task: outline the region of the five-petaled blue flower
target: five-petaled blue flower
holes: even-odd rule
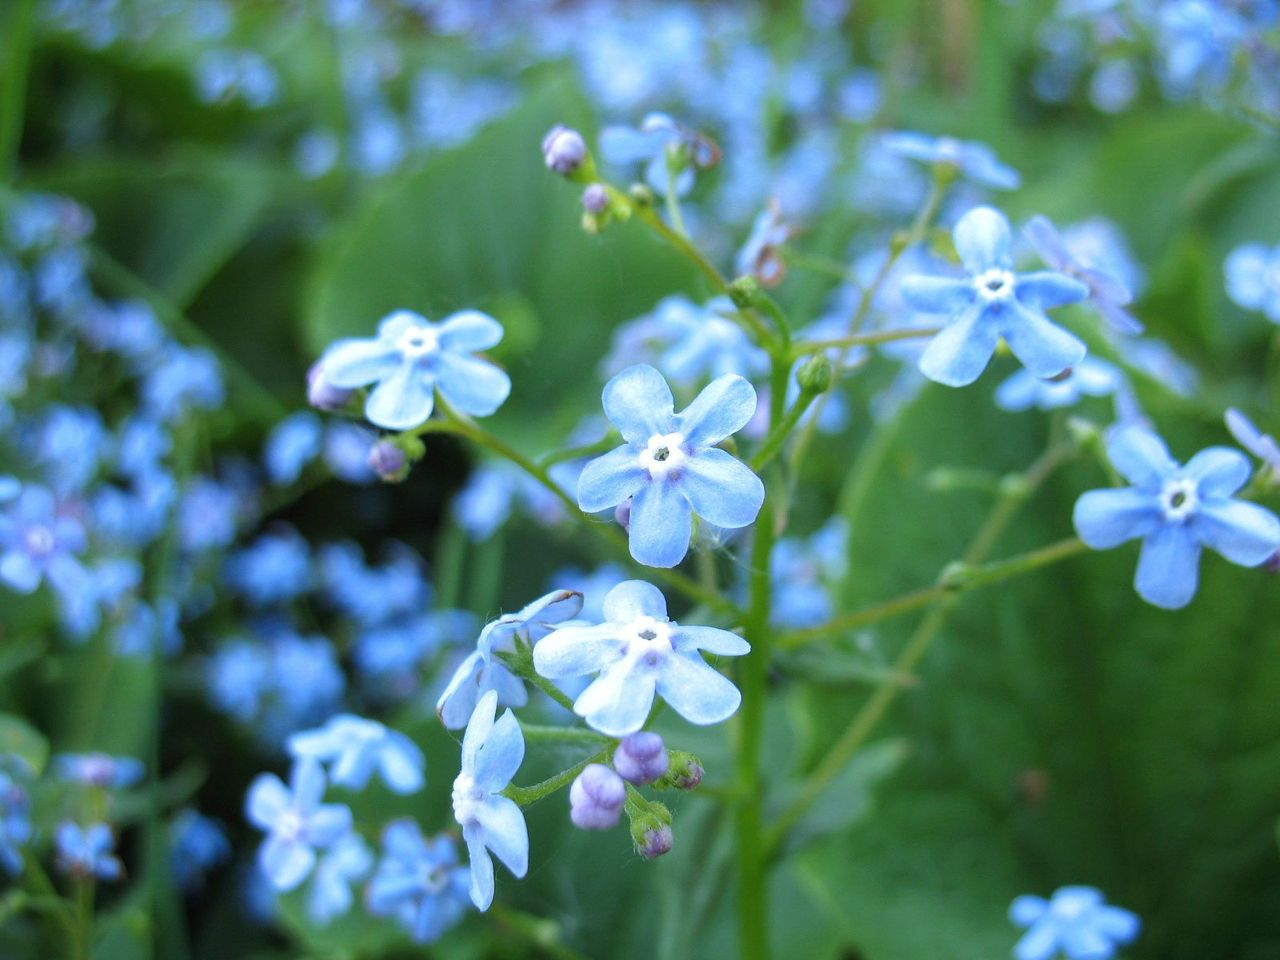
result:
[[[683,718],[699,725],[719,723],[735,713],[742,697],[734,684],[704,661],[700,651],[729,657],[746,654],[751,647],[741,637],[722,629],[704,626],[684,626],[668,618],[665,597],[655,586],[632,579],[613,588],[604,600],[605,623],[595,626],[565,626],[546,637],[532,650],[537,673],[552,680],[599,674],[577,699],[573,709],[593,727],[608,736],[622,737],[640,730],[650,713],[655,695],[660,694]]]
[[[478,311],[461,311],[436,324],[411,311],[399,310],[380,321],[377,338],[348,338],[332,344],[321,359],[321,372],[327,384],[348,390],[376,383],[365,402],[365,414],[369,421],[388,430],[406,430],[426,422],[434,408],[434,391],[459,411],[475,416],[490,416],[508,397],[511,385],[508,374],[494,365],[471,354],[497,345],[504,333],[498,321]]]
[[[1150,603],[1170,610],[1190,603],[1197,587],[1201,547],[1210,547],[1232,562],[1246,567],[1258,566],[1280,549],[1280,519],[1259,505],[1232,498],[1252,474],[1249,461],[1237,450],[1216,446],[1200,451],[1183,467],[1173,460],[1159,436],[1137,426],[1117,429],[1108,440],[1108,455],[1114,467],[1134,485],[1127,488],[1090,491],[1081,496],[1074,507],[1074,524],[1081,539],[1093,549],[1108,549],[1136,537],[1144,540],[1135,580],[1136,591]]]
[[[331,718],[323,727],[290,735],[287,745],[291,754],[298,758],[310,757],[331,764],[329,774],[333,784],[356,790],[364,789],[376,769],[390,789],[397,794],[410,794],[422,788],[424,760],[422,752],[407,736],[378,722],[349,714],[341,714]]]
[[[893,153],[930,164],[955,166],[967,178],[977,183],[998,189],[1016,189],[1020,183],[1020,176],[1016,171],[999,161],[991,148],[979,142],[958,140],[950,137],[931,137],[917,132],[894,132],[882,135],[881,144]]]
[[[470,896],[476,907],[483,912],[491,905],[494,893],[494,870],[490,851],[500,859],[517,878],[524,877],[528,867],[528,837],[526,824],[518,804],[501,794],[518,770],[524,755],[524,740],[518,721],[509,709],[496,722],[497,692],[489,691],[481,697],[468,723],[463,740],[460,772],[454,783],[452,797],[455,818],[462,828],[470,859]]]
[[[1269,248],[1261,244],[1249,243],[1235,248],[1229,255],[1224,266],[1227,292],[1231,300],[1245,309],[1262,311],[1272,322],[1280,324],[1280,246]]]
[[[383,835],[383,856],[368,886],[367,905],[374,915],[393,915],[418,943],[433,943],[459,920],[467,908],[470,871],[460,866],[455,841],[446,834],[425,840],[414,820],[403,819],[390,822]]]
[[[673,567],[685,557],[692,535],[693,514],[716,526],[733,530],[753,523],[764,501],[764,485],[752,471],[728,453],[713,446],[742,428],[755,413],[757,402],[754,387],[739,375],[725,375],[710,383],[683,412],[675,414],[672,394],[661,374],[651,366],[637,365],[622,371],[606,384],[603,394],[604,411],[627,443],[588,463],[579,478],[578,503],[589,514],[616,506],[631,498],[629,541],[631,555],[640,563],[656,567]]]
[[[295,762],[288,787],[275,774],[260,774],[251,785],[246,800],[247,818],[257,827],[269,833],[259,851],[258,862],[263,873],[276,891],[285,892],[298,886],[310,872],[316,861],[316,849],[329,847],[352,829],[352,813],[345,805],[319,803],[327,784],[320,762],[308,757]]]
[[[123,876],[123,867],[120,861],[114,854],[115,839],[110,829],[105,823],[97,822],[83,828],[70,820],[59,823],[55,833],[56,862],[60,870],[69,875],[114,882]]]
[[[1047,320],[1043,310],[1085,299],[1089,291],[1085,285],[1058,272],[1044,271],[1022,274],[1013,273],[1011,228],[1005,216],[991,207],[978,207],[963,215],[953,231],[954,246],[970,276],[962,279],[926,276],[904,277],[900,288],[906,302],[920,311],[950,315],[946,326],[930,341],[919,361],[920,370],[932,380],[950,386],[963,386],[975,381],[988,364],[1002,337],[1024,366],[1037,378],[1055,377],[1081,361],[1087,352],[1084,342]]]
[[[1068,886],[1057,889],[1050,900],[1028,894],[1013,900],[1009,911],[1010,921],[1028,930],[1014,948],[1013,954],[1017,960],[1052,960],[1060,955],[1070,960],[1108,960],[1115,956],[1116,949],[1133,941],[1140,931],[1140,919],[1130,911],[1106,904],[1099,890],[1085,886]]]

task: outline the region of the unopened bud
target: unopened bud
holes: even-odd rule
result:
[[[352,390],[335,387],[324,376],[321,362],[316,362],[307,373],[307,389],[308,403],[314,408],[325,411],[338,411],[345,407],[353,394]]]
[[[671,751],[668,772],[654,783],[658,789],[669,789],[692,790],[699,785],[704,774],[704,768],[696,756],[684,751]]]
[[[735,306],[741,310],[750,308],[758,304],[761,294],[761,288],[759,282],[755,277],[748,274],[737,278],[729,285],[728,293]]]
[[[823,352],[812,356],[802,363],[797,372],[797,381],[802,391],[815,395],[824,393],[830,389],[833,379],[833,370],[831,362]]]
[[[641,799],[638,803],[628,803],[627,812],[631,819],[630,831],[635,851],[638,855],[647,860],[651,860],[671,851],[673,844],[672,817],[668,808],[660,802]]]
[[[637,854],[645,860],[652,860],[671,851],[674,841],[673,833],[669,825],[661,825],[644,830],[642,836],[635,841],[635,849]]]
[[[576,172],[582,165],[587,155],[587,147],[580,133],[563,125],[555,125],[542,140],[542,149],[546,166],[554,172],[563,176],[568,176]]]
[[[616,825],[621,815],[626,798],[626,787],[620,776],[609,768],[601,764],[588,764],[572,783],[569,794],[571,807],[570,817],[575,826],[587,830],[606,830]]]
[[[654,781],[666,774],[669,767],[669,758],[662,738],[659,734],[650,732],[640,732],[630,735],[622,740],[614,754],[613,760],[614,768],[622,778],[635,784],[646,784]]]
[[[586,187],[581,198],[582,206],[587,213],[594,215],[602,214],[609,208],[609,199],[608,192],[601,183],[593,183]]]
[[[398,482],[404,479],[408,471],[408,464],[405,452],[393,442],[384,440],[376,442],[371,448],[368,457],[368,465],[383,481],[392,482]]]

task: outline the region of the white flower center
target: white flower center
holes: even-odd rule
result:
[[[937,156],[940,162],[949,162],[954,163],[959,160],[961,153],[961,146],[959,141],[952,138],[942,137],[936,143]]]
[[[294,840],[299,839],[305,828],[305,820],[296,808],[289,808],[281,813],[275,825],[275,833],[288,840]]]
[[[1198,507],[1198,491],[1196,481],[1183,478],[1169,481],[1164,487],[1160,496],[1161,505],[1166,519],[1175,522],[1184,522]]]
[[[413,326],[403,333],[397,343],[397,348],[406,359],[417,359],[438,350],[438,343],[439,335],[437,330],[431,327],[421,326]]]
[[[53,550],[55,546],[55,538],[53,532],[45,525],[33,525],[24,531],[23,537],[27,551],[32,555],[38,557],[48,556]]]
[[[683,434],[677,432],[669,434],[652,436],[639,457],[640,463],[654,479],[661,479],[673,472],[678,472],[687,457],[682,447],[685,439]]]
[[[671,640],[672,624],[668,621],[646,616],[633,621],[630,628],[631,633],[627,646],[628,654],[635,657],[650,666],[657,666],[672,652],[673,646]]]
[[[979,295],[987,301],[1007,300],[1012,296],[1015,284],[1014,276],[1011,271],[1000,268],[992,268],[975,277],[973,283]]]
[[[485,797],[484,791],[477,786],[471,775],[464,773],[460,773],[454,782],[452,800],[455,818],[459,824],[464,826],[478,821],[477,812]]]
[[[424,865],[420,871],[422,885],[429,894],[436,895],[442,893],[448,885],[448,877],[444,868],[438,865]]]

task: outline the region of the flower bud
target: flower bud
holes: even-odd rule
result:
[[[644,830],[641,838],[635,842],[635,849],[638,855],[646,860],[652,860],[671,851],[674,840],[673,833],[670,826],[665,824]]]
[[[696,757],[686,751],[671,751],[669,768],[665,775],[656,781],[654,785],[659,789],[669,789],[692,790],[699,785],[704,774],[704,768]]]
[[[734,305],[741,310],[750,309],[759,303],[762,293],[759,281],[753,276],[748,274],[737,278],[729,285],[728,294]]]
[[[584,209],[587,213],[598,216],[604,213],[609,207],[609,198],[605,187],[599,183],[594,183],[587,186],[582,195],[581,202]]]
[[[381,440],[372,445],[368,457],[368,466],[385,482],[398,482],[404,479],[408,471],[408,462],[404,451],[394,443],[386,440]]]
[[[802,391],[812,394],[821,394],[830,389],[833,378],[832,364],[825,354],[821,353],[810,357],[801,365],[797,372],[797,381]]]
[[[325,411],[337,411],[345,407],[353,394],[351,390],[336,387],[327,382],[324,376],[321,362],[316,362],[307,373],[308,390],[307,388],[308,403],[314,408]]]
[[[668,808],[660,802],[641,799],[638,803],[629,803],[627,809],[631,820],[630,831],[635,852],[644,859],[651,860],[670,851],[673,845],[672,817]]]
[[[644,784],[652,782],[666,774],[669,766],[669,759],[662,737],[658,734],[650,732],[639,732],[624,738],[620,743],[613,757],[614,768],[623,779],[635,784]]]
[[[580,133],[563,125],[557,125],[543,138],[542,147],[546,166],[554,172],[564,176],[572,175],[581,167],[587,155],[587,147]]]
[[[587,830],[606,830],[616,825],[621,815],[626,797],[626,788],[622,779],[611,769],[601,764],[588,764],[576,778],[570,788],[571,819],[575,826]]]

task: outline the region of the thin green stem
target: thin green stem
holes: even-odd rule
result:
[[[683,217],[676,185],[677,175],[675,164],[669,155],[666,164],[666,181],[665,204],[673,230],[682,237],[687,238],[688,234]]]
[[[435,603],[439,609],[450,609],[457,606],[460,594],[468,542],[466,532],[456,520],[451,517],[444,524],[437,547],[433,572],[435,584]]]
[[[750,467],[758,473],[772,461],[782,449],[794,429],[818,395],[808,390],[803,390],[781,420],[771,431],[760,448],[750,462]]]
[[[75,915],[71,906],[59,893],[47,873],[34,855],[28,854],[23,859],[25,872],[30,885],[42,896],[56,916],[67,940],[69,953],[74,954],[78,937],[78,931]]]
[[[614,747],[610,745],[557,774],[529,787],[520,787],[513,784],[502,791],[502,795],[507,796],[522,807],[526,807],[543,799],[570,784],[589,764],[608,761]]]
[[[500,653],[495,654],[514,674],[536,686],[562,707],[571,713],[573,712],[573,700],[546,678],[539,674],[534,667],[530,648],[518,642],[515,653]]]
[[[18,0],[8,16],[9,41],[3,79],[3,89],[0,93],[0,181],[12,183],[16,177],[26,105],[26,97],[31,54],[34,18],[35,0]]]
[[[94,893],[94,882],[92,877],[77,877],[74,883],[75,894],[76,944],[74,956],[77,960],[92,960],[92,937]]]
[[[579,727],[566,727],[530,724],[520,721],[520,727],[527,742],[576,742],[597,745],[610,742],[610,738],[593,730]]]
[[[816,341],[800,341],[792,345],[792,355],[796,358],[834,348],[848,348],[873,345],[907,339],[930,337],[938,333],[941,328],[935,327],[926,328],[906,328],[885,330],[853,335],[847,337]]]

